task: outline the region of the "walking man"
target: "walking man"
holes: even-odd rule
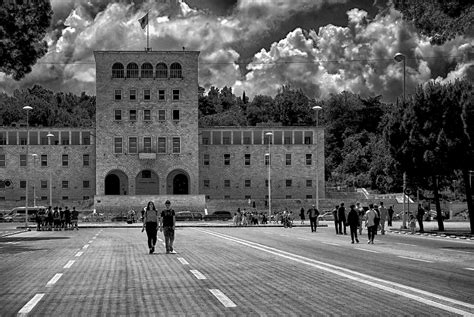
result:
[[[354,239],[358,244],[359,242],[357,235],[357,230],[359,223],[359,218],[358,211],[356,210],[354,205],[351,205],[347,220],[350,228],[350,231],[352,244],[354,243]]]
[[[392,227],[392,221],[394,212],[393,207],[394,206],[390,206],[388,210],[388,226],[391,227]]]
[[[418,204],[418,208],[416,216],[417,219],[419,224],[419,232],[422,233],[424,232],[423,222],[423,218],[425,213],[425,211],[421,204]]]
[[[388,216],[388,211],[385,207],[383,203],[381,200],[379,208],[380,218],[381,234],[384,235],[385,233],[385,222]]]
[[[315,205],[312,205],[312,206],[307,212],[309,216],[311,229],[311,232],[316,232],[317,226],[317,217],[319,216],[319,212],[316,208]],[[303,216],[304,218],[304,214],[303,212]]]
[[[363,225],[362,227],[362,222],[365,215],[365,211],[363,207],[360,204],[360,202],[357,202],[355,208],[358,214],[359,220],[358,228],[359,230],[359,235],[362,235]]]
[[[375,219],[377,218],[377,214],[374,208],[373,204],[369,204],[369,209],[366,213],[365,217],[366,221],[365,224],[367,228],[368,234],[368,244],[374,244],[374,239],[377,229]]]
[[[165,203],[166,209],[161,212],[161,216],[160,231],[163,231],[164,237],[165,238],[166,254],[170,253],[174,254],[176,253],[173,248],[173,246],[175,235],[175,225],[176,219],[174,210],[170,208],[171,204],[168,199]]]
[[[340,233],[338,227],[338,222],[339,224],[338,217],[338,211],[339,207],[340,206],[336,205],[332,212],[333,214],[334,222],[335,226],[336,234],[339,234]]]
[[[346,219],[344,203],[341,203],[341,204],[338,210],[338,218],[339,234],[342,234],[342,228],[343,226],[344,235],[347,235],[346,230]]]

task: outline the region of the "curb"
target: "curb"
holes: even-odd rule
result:
[[[397,234],[406,235],[434,237],[440,238],[455,239],[470,241],[474,241],[474,236],[472,235],[458,234],[452,234],[441,232],[434,232],[430,231],[422,233],[418,232],[414,233],[416,234],[411,234],[411,232],[410,231],[401,229],[402,230],[387,230],[388,232]]]

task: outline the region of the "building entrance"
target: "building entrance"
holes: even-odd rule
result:
[[[136,177],[135,182],[136,190],[135,195],[159,195],[159,180],[158,176],[154,171],[150,170],[142,170]]]
[[[125,173],[119,170],[116,170],[109,172],[105,178],[104,182],[105,188],[105,195],[125,195],[127,194],[128,186],[128,179]]]

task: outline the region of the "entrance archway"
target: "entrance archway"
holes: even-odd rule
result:
[[[168,194],[179,195],[185,195],[189,194],[190,190],[189,189],[189,177],[187,173],[181,170],[176,170],[174,171],[173,171],[168,175],[167,180]]]
[[[157,174],[152,170],[143,170],[139,172],[135,179],[136,195],[159,195],[159,179]]]
[[[107,174],[104,180],[105,190],[105,195],[126,195],[128,188],[128,179],[127,175],[123,172],[119,170],[113,170]]]

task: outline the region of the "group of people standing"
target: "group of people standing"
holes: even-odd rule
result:
[[[142,232],[146,230],[148,241],[149,252],[150,254],[154,253],[157,240],[157,234],[158,230],[163,233],[164,236],[166,253],[170,253],[175,254],[176,252],[173,247],[175,236],[175,226],[176,220],[174,211],[171,207],[171,203],[168,199],[165,203],[165,209],[161,211],[160,216],[158,216],[158,213],[153,202],[149,201],[143,212],[143,223]]]
[[[50,206],[46,209],[41,209],[36,213],[35,217],[37,225],[37,231],[51,231],[72,230],[76,229],[79,230],[78,225],[78,212],[74,206],[71,211],[66,205],[63,211],[63,207],[54,207]]]
[[[233,216],[233,222],[235,226],[248,226],[253,225],[266,224],[268,223],[268,219],[265,213],[263,212],[258,213],[256,210],[252,211],[253,210],[248,210],[244,207],[242,211],[239,207]]]

